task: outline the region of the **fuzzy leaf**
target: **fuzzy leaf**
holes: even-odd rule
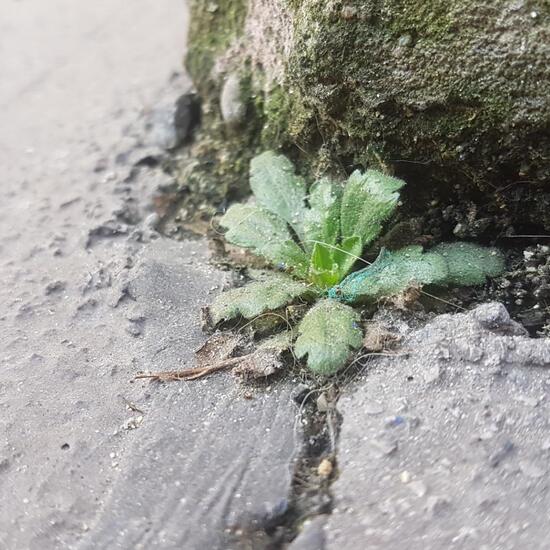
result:
[[[348,303],[355,303],[375,301],[383,297],[389,297],[405,290],[413,284],[447,286],[471,286],[484,283],[487,277],[499,276],[504,268],[504,262],[501,254],[494,249],[487,248],[470,243],[448,243],[440,245],[424,254],[420,246],[411,246],[396,252],[390,252],[383,249],[375,262],[367,268],[351,274],[338,285],[329,290],[329,297]]]
[[[439,254],[445,258],[448,268],[448,275],[442,280],[436,282],[442,286],[475,286],[485,283],[487,277],[495,277],[501,275],[504,270],[504,259],[501,253],[497,249],[483,247],[472,243],[462,242],[455,243],[444,243],[437,246],[430,250],[429,254]]]
[[[422,254],[422,247],[412,245],[397,252],[390,252],[383,249],[374,263],[365,269],[353,273],[347,277],[337,286],[329,289],[329,297],[348,303],[373,302],[383,297],[390,297],[406,289],[412,284],[429,284],[446,278],[448,274],[447,264],[442,256],[438,254]]]
[[[359,325],[359,315],[350,307],[332,300],[323,300],[314,306],[306,315],[298,327],[299,335],[294,347],[295,355],[299,358],[304,358],[307,354],[307,367],[317,374],[328,375],[334,374],[345,365],[349,358],[352,350],[360,348],[362,344],[362,331]]]
[[[340,230],[340,211],[342,188],[338,185],[325,178],[315,183],[314,183],[310,190],[309,200],[310,208],[305,213],[304,229],[305,233],[305,243],[306,249],[312,250],[315,241],[335,245],[338,241]]]
[[[292,270],[299,277],[303,278],[307,275],[308,260],[304,252],[293,240],[286,223],[274,214],[256,205],[233,204],[220,220],[220,225],[227,229],[225,239],[231,243],[246,248],[250,248],[255,253],[267,259],[280,268]]]
[[[363,250],[363,244],[359,236],[345,238],[338,246],[339,247],[333,249],[333,253],[334,261],[339,265],[339,280],[342,280],[347,274],[361,255]]]
[[[338,264],[334,261],[333,250],[320,242],[316,242],[314,246],[311,258],[308,279],[321,288],[329,288],[340,281]]]
[[[285,222],[272,213],[256,205],[244,204],[233,204],[227,211],[220,220],[220,225],[228,230],[225,236],[226,240],[233,244],[247,248],[257,249],[261,248],[265,245],[266,241],[283,242],[292,238]]]
[[[389,218],[396,208],[399,197],[398,190],[406,183],[402,180],[388,176],[375,170],[368,170],[364,173],[357,171],[352,173],[344,190],[341,207],[341,228],[342,238],[357,236],[361,238],[364,246],[373,241],[380,233],[382,229],[382,223]]]
[[[229,320],[239,316],[249,319],[284,306],[298,299],[309,300],[315,296],[315,291],[310,287],[283,274],[271,273],[265,280],[250,282],[245,286],[227,291],[217,296],[209,310],[212,321],[214,325],[224,320]]]
[[[253,158],[250,167],[250,186],[259,204],[291,225],[302,242],[304,238],[303,221],[305,207],[306,185],[302,178],[296,175],[292,164],[284,155],[277,155],[272,151],[267,151]]]
[[[328,288],[336,284],[343,279],[360,256],[362,249],[362,245],[359,237],[352,237],[344,240],[340,245],[330,246],[319,242],[315,243],[310,263],[309,276],[309,280],[321,288]]]

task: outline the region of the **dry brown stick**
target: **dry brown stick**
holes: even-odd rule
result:
[[[243,356],[230,358],[210,366],[202,367],[196,367],[179,371],[166,371],[151,373],[144,373],[136,375],[134,379],[152,379],[161,381],[194,380],[206,376],[213,373],[230,367],[241,362],[247,355]]]

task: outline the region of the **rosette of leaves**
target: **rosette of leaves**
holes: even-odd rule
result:
[[[420,246],[412,246],[396,251],[381,250],[377,260],[364,269],[348,274],[365,248],[379,236],[385,223],[395,211],[404,182],[375,170],[352,172],[344,186],[326,178],[315,182],[308,190],[304,179],[297,175],[292,164],[286,157],[270,152],[265,152],[251,160],[250,183],[254,198],[249,203],[232,205],[219,221],[228,242],[245,248],[267,260],[273,268],[245,286],[227,291],[217,297],[209,310],[214,325],[239,317],[250,319],[299,301],[310,303],[311,307],[298,323],[288,341],[293,343],[295,357],[305,360],[309,369],[318,374],[331,375],[343,367],[355,350],[362,346],[363,336],[359,312],[353,307],[399,294],[412,286],[435,285],[441,286],[482,284],[489,277],[498,276],[503,270],[503,258],[497,250],[468,243],[441,244],[425,252]]]

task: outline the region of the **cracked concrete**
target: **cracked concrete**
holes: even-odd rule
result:
[[[339,409],[343,417],[338,456],[341,474],[333,485],[334,509],[325,526],[328,548],[403,548],[404,541],[410,550],[430,548],[492,549],[547,548],[550,499],[549,473],[550,341],[546,339],[530,339],[523,328],[511,320],[502,304],[490,303],[479,306],[471,312],[438,316],[424,327],[414,330],[386,315],[388,326],[406,335],[397,357],[379,357],[369,361],[363,373],[339,400]]]
[[[76,4],[71,0],[6,0],[0,7],[0,55],[2,60],[0,150],[0,352],[0,550],[86,549],[266,548],[285,547],[272,531],[291,522],[296,458],[303,448],[296,395],[311,390],[289,375],[246,389],[226,373],[191,384],[160,384],[133,380],[140,370],[173,370],[192,364],[192,351],[204,341],[198,312],[225,283],[228,276],[209,265],[205,241],[169,241],[155,232],[159,217],[152,210],[160,189],[171,189],[171,178],[155,168],[155,158],[176,139],[169,122],[175,99],[190,87],[186,77],[178,73],[185,34],[185,14],[178,0],[154,3],[141,0]],[[546,548],[548,511],[548,401],[550,346],[547,340],[530,340],[498,304],[486,304],[469,313],[436,317],[423,328],[414,328],[393,313],[381,312],[378,319],[405,336],[398,356],[373,358],[352,384],[342,389],[338,407],[342,416],[331,514],[316,515],[298,526],[297,537],[288,547],[298,550],[328,548]],[[317,509],[327,511],[326,495],[319,495]]]
[[[295,447],[294,404],[290,396],[292,380],[273,382],[270,386],[244,393],[229,375],[190,385],[161,385],[132,379],[140,370],[180,368],[192,361],[193,350],[203,341],[199,312],[226,277],[209,265],[204,241],[178,243],[161,238],[154,230],[153,197],[159,188],[171,186],[170,177],[139,160],[153,158],[172,142],[171,109],[177,97],[189,89],[189,81],[179,71],[185,33],[185,12],[180,2],[100,1],[88,6],[67,0],[50,2],[6,0],[0,8],[3,77],[0,85],[2,182],[0,186],[0,348],[0,549],[7,550],[58,548],[227,548],[230,540],[242,545],[257,540],[256,530],[286,511]]]

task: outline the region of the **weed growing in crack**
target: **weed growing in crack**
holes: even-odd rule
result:
[[[351,272],[364,250],[380,236],[385,222],[391,217],[398,205],[399,191],[406,182],[374,170],[354,171],[343,185],[327,178],[315,182],[308,191],[305,181],[295,173],[293,165],[286,157],[267,151],[251,161],[250,180],[253,198],[245,204],[233,204],[219,220],[227,242],[245,248],[268,261],[272,270],[250,271],[252,281],[242,287],[223,292],[206,311],[210,325],[216,327],[237,318],[255,319],[297,303],[308,304],[299,315],[286,317],[286,329],[262,341],[244,354],[239,369],[241,374],[256,377],[267,375],[281,368],[280,355],[288,349],[316,375],[333,375],[348,363],[353,353],[362,347],[364,334],[358,307],[429,285],[445,287],[483,284],[487,277],[499,276],[505,267],[500,251],[465,242],[442,243],[426,251],[420,246],[410,246],[394,251],[381,249],[376,260],[365,268]],[[233,351],[224,361],[177,373],[164,373],[168,378],[191,379],[240,363]]]
[[[465,286],[482,284],[489,277],[498,276],[504,268],[502,255],[496,250],[465,242],[443,243],[425,252],[421,246],[411,246],[395,251],[381,250],[376,260],[366,268],[350,273],[366,246],[373,243],[398,205],[399,191],[406,182],[374,170],[352,172],[344,186],[325,178],[314,183],[308,193],[303,179],[295,174],[293,165],[286,157],[267,151],[251,160],[250,183],[255,199],[247,204],[233,204],[219,221],[228,242],[248,249],[267,260],[276,270],[253,274],[253,281],[243,287],[227,291],[218,296],[210,308],[211,321],[215,325],[239,317],[250,319],[300,300],[312,305],[297,325],[295,331],[287,330],[279,341],[293,347],[295,357],[305,360],[308,368],[316,374],[332,375],[345,366],[353,352],[361,347],[363,338],[359,312],[353,307],[401,293],[414,285]]]

